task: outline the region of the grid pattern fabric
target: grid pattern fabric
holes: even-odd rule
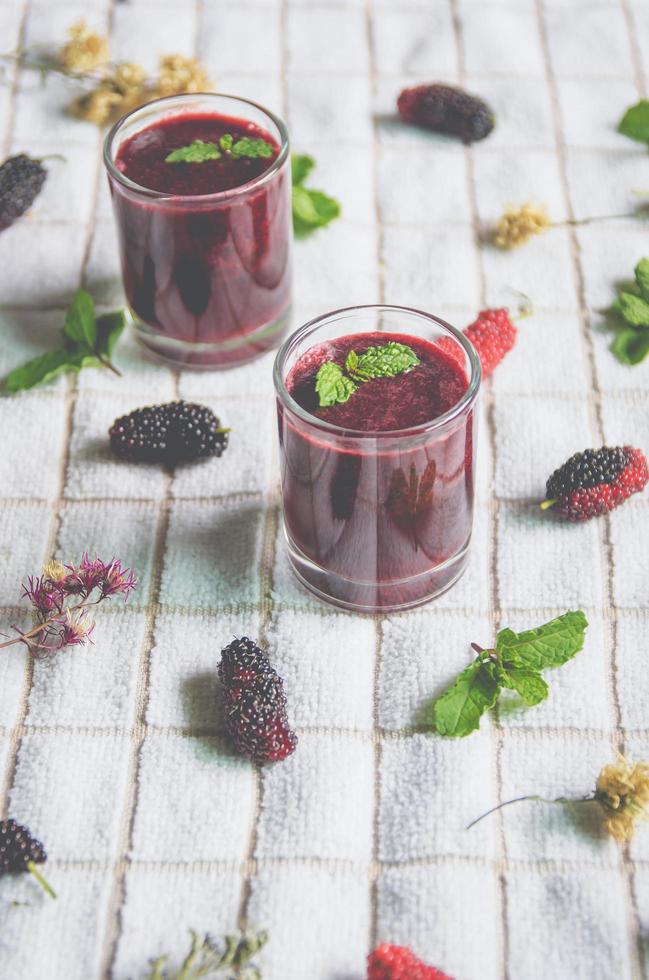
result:
[[[217,935],[246,924],[270,929],[263,976],[272,980],[362,980],[366,953],[379,939],[407,944],[460,980],[641,978],[649,975],[649,834],[621,849],[567,809],[527,805],[504,811],[466,833],[468,821],[497,802],[530,791],[552,796],[589,793],[598,770],[620,748],[636,759],[649,756],[647,494],[604,519],[574,528],[540,518],[535,508],[548,473],[576,450],[605,443],[647,445],[649,364],[626,370],[612,358],[599,312],[647,248],[645,228],[633,219],[554,228],[516,253],[500,254],[480,245],[480,230],[510,202],[545,200],[555,220],[632,211],[631,188],[646,187],[646,151],[615,133],[621,111],[648,92],[649,6],[645,0],[134,0],[0,0],[2,48],[61,43],[68,25],[80,17],[110,33],[113,56],[154,65],[162,52],[198,53],[219,88],[264,102],[287,119],[295,148],[318,158],[317,184],[342,200],[343,219],[296,246],[295,323],[336,306],[382,301],[421,307],[463,326],[481,306],[514,303],[513,287],[533,297],[536,315],[521,325],[519,343],[483,390],[476,523],[471,564],[462,582],[435,603],[407,614],[372,619],[333,612],[302,591],[289,574],[280,530],[271,357],[221,375],[180,373],[147,363],[129,338],[117,351],[124,378],[90,370],[17,397],[2,397],[0,606],[5,623],[25,623],[18,583],[52,554],[72,560],[86,549],[120,557],[137,571],[141,583],[130,604],[102,608],[95,644],[35,664],[16,646],[0,658],[0,812],[24,822],[46,843],[57,903],[37,895],[32,880],[1,880],[0,975],[19,980],[142,979],[149,957],[166,952],[178,963],[192,928]],[[9,68],[0,87],[0,146],[3,152],[63,153],[30,215],[0,236],[1,373],[49,346],[73,290],[83,283],[107,309],[122,302],[115,237],[96,130],[62,113],[74,90],[67,81]],[[551,698],[535,710],[502,709],[463,742],[415,733],[414,714],[468,661],[470,640],[487,643],[501,625],[524,629],[581,606],[591,622],[585,652],[551,677]],[[215,680],[219,647],[241,632],[262,638],[285,682],[300,745],[288,762],[259,771],[227,752]],[[107,452],[105,430],[119,413],[179,395],[211,405],[234,431],[225,457],[169,475],[154,467],[117,464]],[[492,102],[499,122],[490,139],[470,149],[403,126],[392,117],[400,87],[431,79],[461,83]]]

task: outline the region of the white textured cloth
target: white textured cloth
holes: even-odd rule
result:
[[[0,880],[0,976],[20,980],[142,980],[150,957],[166,952],[178,964],[192,928],[219,936],[243,922],[271,931],[263,961],[266,980],[363,980],[366,951],[378,940],[404,943],[460,980],[636,980],[649,972],[649,831],[623,849],[563,809],[521,804],[465,832],[467,822],[498,801],[524,793],[585,794],[618,747],[634,758],[649,757],[648,494],[637,496],[607,519],[573,527],[542,517],[535,507],[549,473],[575,451],[609,442],[649,446],[649,363],[629,370],[613,360],[599,313],[648,247],[645,225],[631,219],[574,229],[556,228],[511,255],[478,246],[480,223],[494,220],[508,202],[546,201],[555,220],[633,210],[632,189],[648,187],[646,150],[615,133],[618,117],[647,90],[649,10],[646,0],[236,0],[0,0],[1,48],[62,43],[67,26],[80,16],[110,34],[113,56],[154,65],[162,52],[198,53],[221,90],[249,96],[279,111],[288,121],[295,148],[318,158],[313,183],[341,198],[343,218],[296,247],[295,322],[342,305],[382,300],[428,309],[463,327],[483,305],[515,304],[514,288],[530,294],[537,314],[521,324],[518,344],[483,392],[476,521],[470,570],[456,587],[429,607],[377,620],[333,612],[299,589],[288,570],[279,525],[271,356],[228,374],[177,374],[145,361],[129,337],[115,355],[124,378],[93,370],[0,402],[0,599],[3,622],[20,624],[19,583],[52,553],[73,560],[84,550],[121,557],[141,578],[132,602],[100,610],[95,644],[33,665],[18,647],[0,656],[0,810],[27,824],[47,845],[47,875],[61,896],[53,903],[27,877]],[[62,113],[75,86],[8,69],[0,86],[2,152],[63,153],[30,215],[0,235],[0,372],[53,345],[67,301],[81,282],[108,308],[122,303],[113,224],[95,129]],[[530,628],[570,608],[582,607],[591,621],[585,651],[550,677],[550,700],[534,710],[504,708],[464,742],[412,733],[415,712],[469,661],[471,640],[488,645],[498,627]],[[223,738],[216,672],[220,647],[241,632],[264,638],[285,684],[300,743],[294,757],[262,774],[229,753]],[[106,427],[124,411],[180,395],[212,405],[233,431],[225,457],[179,470],[172,480],[155,467],[120,465],[107,452]],[[459,81],[494,104],[498,122],[492,137],[470,149],[394,122],[394,102],[402,85],[431,80]]]

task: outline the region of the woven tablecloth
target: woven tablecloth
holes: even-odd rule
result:
[[[524,793],[587,795],[601,766],[620,748],[636,759],[649,756],[648,605],[649,495],[637,496],[608,518],[572,527],[537,512],[546,477],[574,451],[607,443],[649,446],[649,363],[629,370],[614,361],[600,312],[649,246],[645,227],[637,219],[555,228],[509,255],[480,245],[480,230],[510,202],[545,201],[554,219],[633,212],[632,188],[649,188],[647,150],[615,133],[618,118],[648,88],[649,4],[644,0],[361,0],[351,1],[0,0],[1,48],[62,43],[67,27],[79,17],[110,33],[113,56],[155,66],[161,53],[199,54],[219,89],[257,99],[287,118],[295,149],[318,158],[313,181],[342,200],[343,218],[296,247],[295,323],[338,306],[383,301],[421,307],[464,327],[484,305],[516,304],[515,288],[532,297],[536,315],[521,323],[518,345],[483,390],[475,529],[470,567],[462,581],[441,599],[414,612],[375,619],[334,612],[302,591],[288,571],[279,515],[271,356],[225,374],[178,373],[145,361],[129,336],[115,356],[124,378],[93,369],[0,402],[0,600],[5,627],[27,623],[19,583],[52,554],[71,561],[85,550],[122,558],[141,579],[131,602],[102,606],[94,644],[36,664],[17,646],[0,657],[0,811],[26,824],[45,842],[58,902],[41,895],[29,875],[0,881],[0,976],[14,980],[139,980],[150,957],[166,952],[178,964],[192,928],[218,935],[247,924],[271,931],[263,961],[266,980],[363,980],[366,952],[379,940],[404,943],[460,980],[640,978],[649,972],[649,832],[623,848],[566,809],[522,803],[465,832],[468,821],[499,801]],[[76,89],[68,80],[8,69],[0,89],[0,145],[4,154],[63,152],[31,214],[0,236],[1,372],[52,346],[71,295],[83,283],[105,309],[122,304],[115,235],[96,129],[63,114]],[[415,712],[469,661],[471,640],[488,645],[499,627],[534,627],[570,608],[584,608],[590,622],[585,652],[549,677],[551,698],[535,710],[504,708],[469,738],[457,741],[413,732]],[[285,683],[300,748],[288,761],[260,771],[229,753],[224,739],[216,673],[220,647],[242,632],[263,639]],[[233,430],[225,457],[175,472],[119,463],[108,454],[106,430],[116,415],[180,396],[210,405]],[[460,82],[494,105],[498,125],[488,140],[471,148],[403,126],[393,119],[395,98],[403,85],[432,80]]]

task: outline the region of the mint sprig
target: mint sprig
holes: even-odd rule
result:
[[[327,225],[340,215],[340,206],[337,201],[322,191],[304,187],[304,182],[315,166],[315,160],[309,155],[293,155],[291,159],[292,181],[292,209],[294,233],[297,238],[305,238],[317,229]]]
[[[622,363],[629,365],[640,363],[649,353],[649,258],[644,257],[635,267],[635,282],[626,289],[619,291],[617,299],[612,306],[611,311],[616,320],[614,324],[617,332],[610,349]]]
[[[316,375],[315,390],[319,397],[320,407],[328,407],[338,403],[345,403],[357,389],[359,384],[378,378],[396,376],[412,369],[421,363],[414,351],[408,346],[390,340],[386,345],[369,347],[366,351],[359,355],[353,350],[348,353],[345,363],[346,376],[340,366],[333,361],[326,361],[320,367]]]
[[[510,629],[501,630],[497,635],[495,648],[486,650],[473,646],[479,652],[474,661],[460,673],[451,687],[433,703],[433,724],[439,734],[454,737],[466,736],[478,728],[483,714],[495,705],[503,687],[515,691],[527,706],[537,705],[548,697],[548,686],[541,674],[542,670],[559,667],[577,654],[582,649],[588,623],[583,611],[570,611],[540,627],[517,634]]]
[[[79,288],[66,315],[62,331],[63,341],[61,347],[38,356],[10,372],[5,379],[4,388],[11,393],[28,389],[52,379],[65,371],[78,371],[85,367],[105,367],[116,374],[120,374],[112,362],[114,348],[126,325],[126,316],[123,310],[97,316],[93,299],[85,290]]]
[[[165,163],[200,163],[228,156],[235,158],[271,158],[274,151],[272,144],[261,138],[242,137],[235,141],[232,134],[226,133],[221,136],[218,143],[205,141],[197,139],[190,144],[174,149],[165,158]]]

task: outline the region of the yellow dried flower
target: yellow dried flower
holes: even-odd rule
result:
[[[73,24],[68,31],[68,40],[59,53],[59,62],[64,69],[75,72],[86,72],[106,63],[109,59],[109,51],[107,39],[101,35],[88,30],[85,20],[81,19]]]
[[[154,91],[155,97],[163,97],[177,94],[202,92],[211,90],[211,83],[204,67],[196,58],[184,56],[177,54],[163,56],[160,60],[158,75]]]
[[[51,559],[43,566],[43,577],[52,581],[55,582],[61,581],[67,577],[68,572],[64,565],[59,561],[55,559]]]
[[[634,836],[636,822],[649,819],[649,762],[642,761],[632,764],[620,754],[617,761],[604,767],[600,772],[597,782],[595,797],[606,813],[605,826],[608,833],[620,842],[628,841]]]
[[[493,240],[495,245],[502,249],[512,249],[527,242],[531,237],[546,230],[552,225],[545,207],[527,203],[520,207],[508,206],[496,225]]]
[[[125,62],[117,65],[114,71],[100,82],[94,89],[77,99],[70,107],[71,113],[81,119],[99,125],[103,125],[130,111],[149,99],[150,95],[147,86],[147,78],[145,70],[135,63]]]

